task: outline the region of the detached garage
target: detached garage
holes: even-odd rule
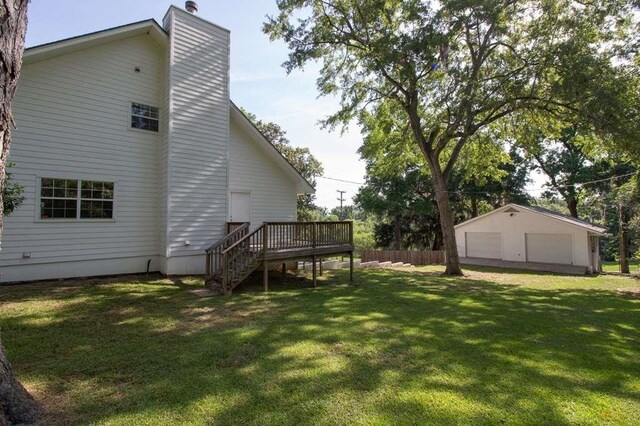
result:
[[[477,217],[456,226],[456,238],[462,263],[573,273],[584,273],[600,271],[599,238],[606,232],[605,228],[556,212],[538,207],[509,204],[482,216]]]

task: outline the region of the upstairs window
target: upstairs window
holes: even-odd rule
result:
[[[46,220],[53,219],[114,219],[114,182],[89,181],[47,178],[42,178],[40,193],[40,219]]]
[[[159,108],[137,103],[132,103],[131,112],[131,127],[137,129],[158,132],[159,126]]]

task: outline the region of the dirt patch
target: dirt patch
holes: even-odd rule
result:
[[[617,289],[617,292],[624,297],[640,299],[640,287],[635,287],[633,288],[621,288]]]
[[[177,331],[181,334],[188,335],[206,328],[212,328],[216,329],[241,326],[250,322],[256,318],[261,318],[274,315],[278,312],[276,306],[265,301],[264,304],[247,306],[227,306],[211,307],[207,306],[199,307],[194,307],[182,310],[182,316],[180,324]]]

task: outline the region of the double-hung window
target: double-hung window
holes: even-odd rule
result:
[[[131,103],[131,127],[137,129],[158,132],[159,128],[159,108],[138,103]]]
[[[92,181],[51,178],[41,178],[40,185],[40,219],[44,220],[67,219],[114,219],[114,182]]]

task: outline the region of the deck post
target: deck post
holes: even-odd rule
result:
[[[319,259],[319,275],[322,276],[323,276],[323,260],[321,256]]]
[[[349,253],[350,257],[350,283],[353,283],[354,263],[353,256],[353,251],[352,251]]]
[[[263,283],[264,291],[267,292],[268,292],[268,287],[269,275],[268,277],[269,270],[269,266],[267,260],[265,259],[263,263],[263,269],[264,267],[263,274]]]
[[[263,225],[263,257],[263,269],[264,267],[263,276],[263,283],[264,291],[267,292],[268,290],[268,283],[269,277],[268,275],[269,271],[269,267],[267,259],[268,245],[268,231],[269,225],[266,221]]]
[[[316,256],[314,255],[312,255],[312,271],[313,287],[316,288],[317,288],[317,283],[316,268],[317,270],[316,261]]]
[[[284,281],[286,278],[286,263],[283,262],[282,265],[282,280]]]

